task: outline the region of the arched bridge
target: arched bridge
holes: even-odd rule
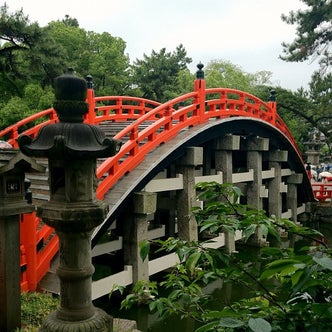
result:
[[[95,97],[92,82],[88,81],[88,95],[89,111],[85,118],[86,123],[99,125],[107,135],[122,141],[122,147],[116,155],[104,160],[99,160],[96,174],[98,179],[97,198],[104,200],[109,206],[108,218],[94,231],[92,240],[94,260],[105,264],[105,255],[121,252],[121,265],[106,275],[100,276],[93,286],[94,298],[107,294],[114,283],[126,285],[147,275],[155,274],[174,263],[174,257],[159,258],[144,265],[138,264],[138,244],[140,240],[177,235],[189,240],[197,238],[197,229],[189,215],[195,200],[194,184],[203,181],[231,182],[238,185],[245,194],[245,203],[252,204],[265,210],[269,215],[290,218],[296,221],[299,215],[305,212],[305,204],[315,200],[300,152],[289,130],[278,114],[275,100],[265,102],[246,92],[223,88],[207,88],[200,70],[192,91],[162,104],[147,99],[124,96]],[[21,225],[22,274],[21,285],[23,290],[35,290],[39,282],[48,284],[52,278],[51,261],[57,252],[58,241],[51,228],[45,225],[33,213],[24,216]],[[1,136],[17,149],[17,138],[22,134],[35,137],[42,126],[58,121],[55,111],[51,108],[31,116],[0,132]],[[29,174],[33,196],[33,203],[37,205],[48,198],[47,174]],[[146,200],[152,202],[153,210],[140,210]],[[135,203],[141,199],[143,203],[137,210]],[[47,161],[38,160],[47,168]]]

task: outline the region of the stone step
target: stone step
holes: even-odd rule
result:
[[[137,330],[137,325],[135,321],[122,319],[114,318],[113,319],[113,332],[139,332],[141,331]]]

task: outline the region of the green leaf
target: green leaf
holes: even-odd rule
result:
[[[233,187],[232,187],[234,194],[234,198],[236,198],[235,201],[237,201],[240,196],[244,196],[243,195],[240,188],[235,186]]]
[[[293,288],[298,283],[304,271],[303,270],[299,270],[297,271],[291,276],[292,284]]]
[[[228,231],[227,232],[234,235],[235,234],[235,230],[233,226],[225,225],[222,226],[222,227],[224,231]]]
[[[291,275],[295,273],[296,271],[304,269],[306,266],[305,264],[301,263],[300,264],[296,264],[290,265],[286,267],[280,271],[280,275],[283,276]]]
[[[202,332],[211,331],[211,329],[215,328],[216,325],[217,327],[218,322],[212,321],[214,322],[208,322],[210,323],[203,325],[205,326],[202,326],[195,330],[195,332]]]
[[[311,307],[312,311],[323,319],[323,318],[327,320],[332,320],[332,307],[330,302],[326,303],[313,303]]]
[[[153,301],[149,303],[149,310],[152,312],[156,310],[157,310],[158,314],[161,316],[163,313],[165,309],[165,307],[161,300],[155,300],[157,301]]]
[[[204,222],[204,223],[200,228],[200,232],[202,232],[211,228],[212,227],[216,227],[214,226],[218,225],[216,220],[209,222]]]
[[[268,332],[272,331],[272,328],[269,322],[264,319],[260,318],[250,318],[248,324],[251,330],[255,332]]]
[[[304,264],[297,260],[291,259],[280,259],[282,260],[278,260],[271,262],[273,263],[268,264],[263,272],[260,277],[262,279],[270,278],[271,277],[281,273],[283,275],[290,274],[291,272],[295,272],[296,270],[304,268]]]
[[[179,256],[179,260],[181,263],[184,259],[185,255],[187,251],[185,248],[180,248],[177,252],[178,258]]]
[[[189,255],[189,256],[186,261],[186,267],[187,267],[189,271],[193,272],[197,264],[197,263],[201,256],[201,252],[197,251]]]
[[[326,256],[324,257],[313,257],[313,259],[314,261],[325,269],[331,270],[332,272],[332,259]]]
[[[280,240],[280,235],[276,228],[275,227],[270,225],[269,227],[268,225],[268,231],[269,235],[273,236],[275,239]]]
[[[248,240],[250,236],[252,236],[255,232],[257,228],[257,225],[256,224],[252,224],[250,225],[243,230],[242,234],[245,240]]]
[[[140,242],[139,246],[140,250],[140,256],[143,261],[146,259],[149,253],[150,249],[150,242],[147,240],[143,240],[145,241]]]
[[[204,252],[204,255],[203,255],[206,260],[207,258],[207,260],[209,263],[212,269],[214,266],[214,262],[213,258],[208,252]]]
[[[220,319],[218,326],[231,328],[235,328],[243,326],[245,324],[242,321],[235,319],[231,317],[225,317]]]
[[[262,225],[259,226],[262,232],[263,237],[266,238],[268,234],[269,230],[269,229],[267,225],[260,224]]]

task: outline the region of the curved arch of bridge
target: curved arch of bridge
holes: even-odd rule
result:
[[[100,238],[126,207],[133,193],[141,191],[155,176],[184,155],[187,147],[196,146],[209,146],[217,137],[222,137],[229,134],[236,135],[246,138],[255,136],[269,139],[269,150],[284,150],[288,151],[288,166],[294,173],[303,174],[302,190],[299,191],[298,203],[304,203],[313,200],[311,185],[302,160],[297,150],[287,136],[279,129],[267,122],[259,119],[243,117],[229,117],[231,118],[218,119],[189,128],[170,140],[158,146],[155,150],[148,154],[138,167],[129,172],[118,182],[114,186],[104,197],[104,201],[109,205],[109,211],[107,217],[103,223],[94,230],[92,242],[94,246]]]

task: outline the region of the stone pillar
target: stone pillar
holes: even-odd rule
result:
[[[261,192],[262,186],[262,170],[263,152],[268,151],[269,147],[269,139],[260,137],[251,137],[246,140],[245,144],[245,148],[247,151],[247,169],[253,169],[253,181],[250,183],[248,183],[247,192],[247,204],[255,207],[259,210],[261,210],[263,205],[262,202]],[[248,243],[254,246],[262,246],[266,245],[266,240],[264,239],[260,228],[257,228],[255,234],[249,239]]]
[[[277,218],[281,218],[282,212],[282,171],[282,167],[281,162],[287,162],[288,158],[288,151],[282,150],[276,150],[270,152],[268,156],[269,163],[269,168],[274,168],[274,178],[269,181],[268,190],[269,188],[269,202],[268,200],[269,212],[268,210],[270,216],[273,215]]]
[[[297,222],[297,201],[298,203],[297,195],[298,185],[301,185],[303,180],[303,174],[298,174],[294,173],[289,176],[288,176],[286,181],[288,190],[287,191],[287,208],[291,209],[291,215],[292,215],[291,219],[295,222]]]
[[[157,206],[157,213],[156,218],[160,225],[165,225],[165,236],[170,237],[174,237],[177,232],[177,228],[176,221],[177,217],[176,204],[176,191],[170,191],[166,193],[161,193],[158,195]],[[166,178],[172,178],[177,177],[175,164],[171,164],[166,171]]]
[[[247,193],[247,204],[254,206],[258,209],[262,209],[262,200],[261,196],[262,182],[262,163],[263,159],[262,154],[264,151],[268,151],[269,147],[269,139],[265,138],[257,137],[248,138],[246,144],[245,144],[247,152],[247,169],[253,169],[254,173],[254,177],[253,182],[248,184]]]
[[[86,103],[87,87],[85,80],[75,77],[72,72],[56,78],[55,83],[55,94],[56,100],[53,105],[61,122],[44,126],[34,140],[26,136],[19,137],[19,144],[23,153],[36,157],[47,157],[49,161],[50,191],[50,200],[37,209],[37,213],[45,223],[54,228],[59,238],[59,266],[56,272],[60,280],[60,306],[45,319],[39,331],[46,332],[107,332],[113,331],[112,318],[102,310],[94,307],[91,296],[92,275],[94,270],[91,260],[91,236],[93,229],[103,221],[107,214],[107,208],[104,203],[96,199],[95,191],[97,182],[95,173],[97,157],[109,157],[116,153],[118,146],[116,141],[106,138],[103,132],[97,127],[91,126],[83,123],[83,116],[88,112],[88,104]]]
[[[148,239],[148,221],[151,220],[151,215],[155,213],[156,210],[157,194],[148,192],[141,192],[137,193],[134,193],[133,201],[134,205],[134,215],[133,219],[126,222],[124,232],[124,253],[125,265],[133,265],[133,284],[140,280],[149,280],[149,274],[148,259],[142,261],[140,254],[139,244],[143,241]]]
[[[177,173],[181,173],[183,176],[183,190],[178,191],[177,196],[177,206],[178,234],[179,238],[188,241],[198,241],[198,233],[197,224],[195,219],[192,214],[191,210],[194,202],[196,198],[195,181],[195,167],[203,164],[203,148],[199,147],[188,147],[185,156],[183,156],[179,162],[178,167]]]
[[[233,167],[233,150],[239,150],[240,146],[240,136],[232,135],[228,135],[223,137],[219,138],[215,141],[215,165],[216,173],[222,172],[223,176],[223,183],[232,183]],[[231,253],[236,250],[235,245],[235,240],[234,235],[224,230],[225,245],[227,252]]]
[[[234,135],[227,135],[216,140],[215,145],[215,164],[216,172],[222,171],[223,175],[223,183],[232,183],[233,165],[233,159],[232,155],[234,150],[240,150],[240,136]]]

